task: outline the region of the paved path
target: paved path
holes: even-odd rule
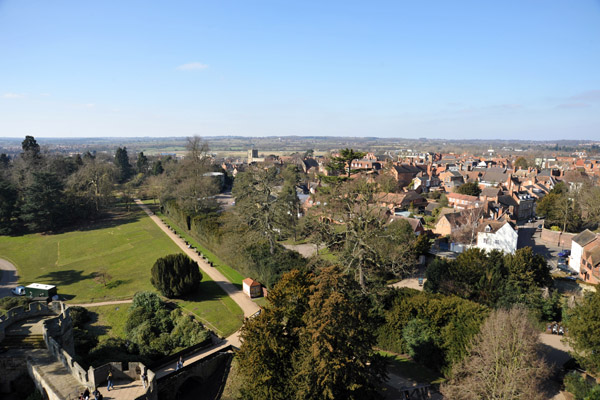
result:
[[[199,351],[190,356],[184,357],[183,362],[184,366],[193,363],[202,359],[212,354],[216,353],[220,351],[231,344],[227,339],[222,342],[205,349]],[[176,371],[176,361],[162,366],[153,370],[156,375],[156,379],[159,379],[172,373]]]
[[[67,303],[67,305],[71,307],[73,306],[86,307],[84,308],[103,306],[111,305],[126,304],[132,303],[133,299],[126,299],[124,300],[118,300],[102,302],[93,303],[75,304],[71,304]]]
[[[309,258],[317,254],[317,244],[306,243],[304,244],[293,245],[289,244],[283,244],[284,247],[290,250],[296,251],[306,258]],[[321,246],[322,249],[326,246]]]
[[[261,309],[261,308],[248,297],[215,268],[211,266],[205,261],[193,250],[188,248],[185,241],[167,227],[166,224],[138,199],[134,200],[150,217],[173,241],[182,251],[192,259],[197,262],[203,272],[205,273],[214,281],[239,305],[243,312],[245,317],[249,317]]]
[[[389,285],[395,288],[405,288],[403,287],[414,289],[421,291],[423,291],[423,285],[426,280],[426,279],[423,280],[423,284],[419,286],[418,279],[419,278],[408,278]]]
[[[6,260],[0,258],[0,297],[11,296],[12,294],[10,290],[17,285],[18,281],[18,276],[16,268],[13,264]]]

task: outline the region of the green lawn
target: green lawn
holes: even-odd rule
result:
[[[124,327],[127,319],[128,311],[130,304],[119,304],[115,305],[92,307],[88,308],[91,319],[86,325],[87,329],[97,335],[100,341],[104,340],[109,337],[125,338],[125,334]]]
[[[91,224],[78,230],[53,235],[33,234],[15,237],[0,236],[0,258],[5,258],[17,267],[21,284],[42,283],[58,285],[58,294],[70,303],[81,303],[105,301],[132,297],[135,292],[144,290],[155,291],[150,282],[150,270],[156,259],[166,255],[180,252],[179,248],[138,207],[133,207],[131,212],[122,214],[116,218]],[[221,334],[232,333],[241,326],[243,313],[239,307],[205,275],[200,290],[202,294],[186,304],[186,309],[195,314],[208,326]]]

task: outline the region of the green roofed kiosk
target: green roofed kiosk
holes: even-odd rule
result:
[[[57,294],[57,290],[56,286],[52,285],[48,285],[36,283],[34,283],[25,287],[25,296],[32,298],[51,298]]]

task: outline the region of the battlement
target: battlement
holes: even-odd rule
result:
[[[66,317],[68,317],[67,307],[61,302],[55,301],[48,304],[44,302],[33,302],[28,305],[27,309],[24,307],[16,307],[8,311],[5,316],[0,316],[0,343],[5,337],[5,332],[8,327],[17,322],[31,318],[39,317],[41,316],[62,315],[62,321]]]

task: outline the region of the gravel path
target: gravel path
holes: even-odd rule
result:
[[[11,288],[17,286],[18,280],[18,276],[16,268],[13,264],[6,260],[0,258],[0,271],[1,269],[0,278],[0,297],[11,296]]]

